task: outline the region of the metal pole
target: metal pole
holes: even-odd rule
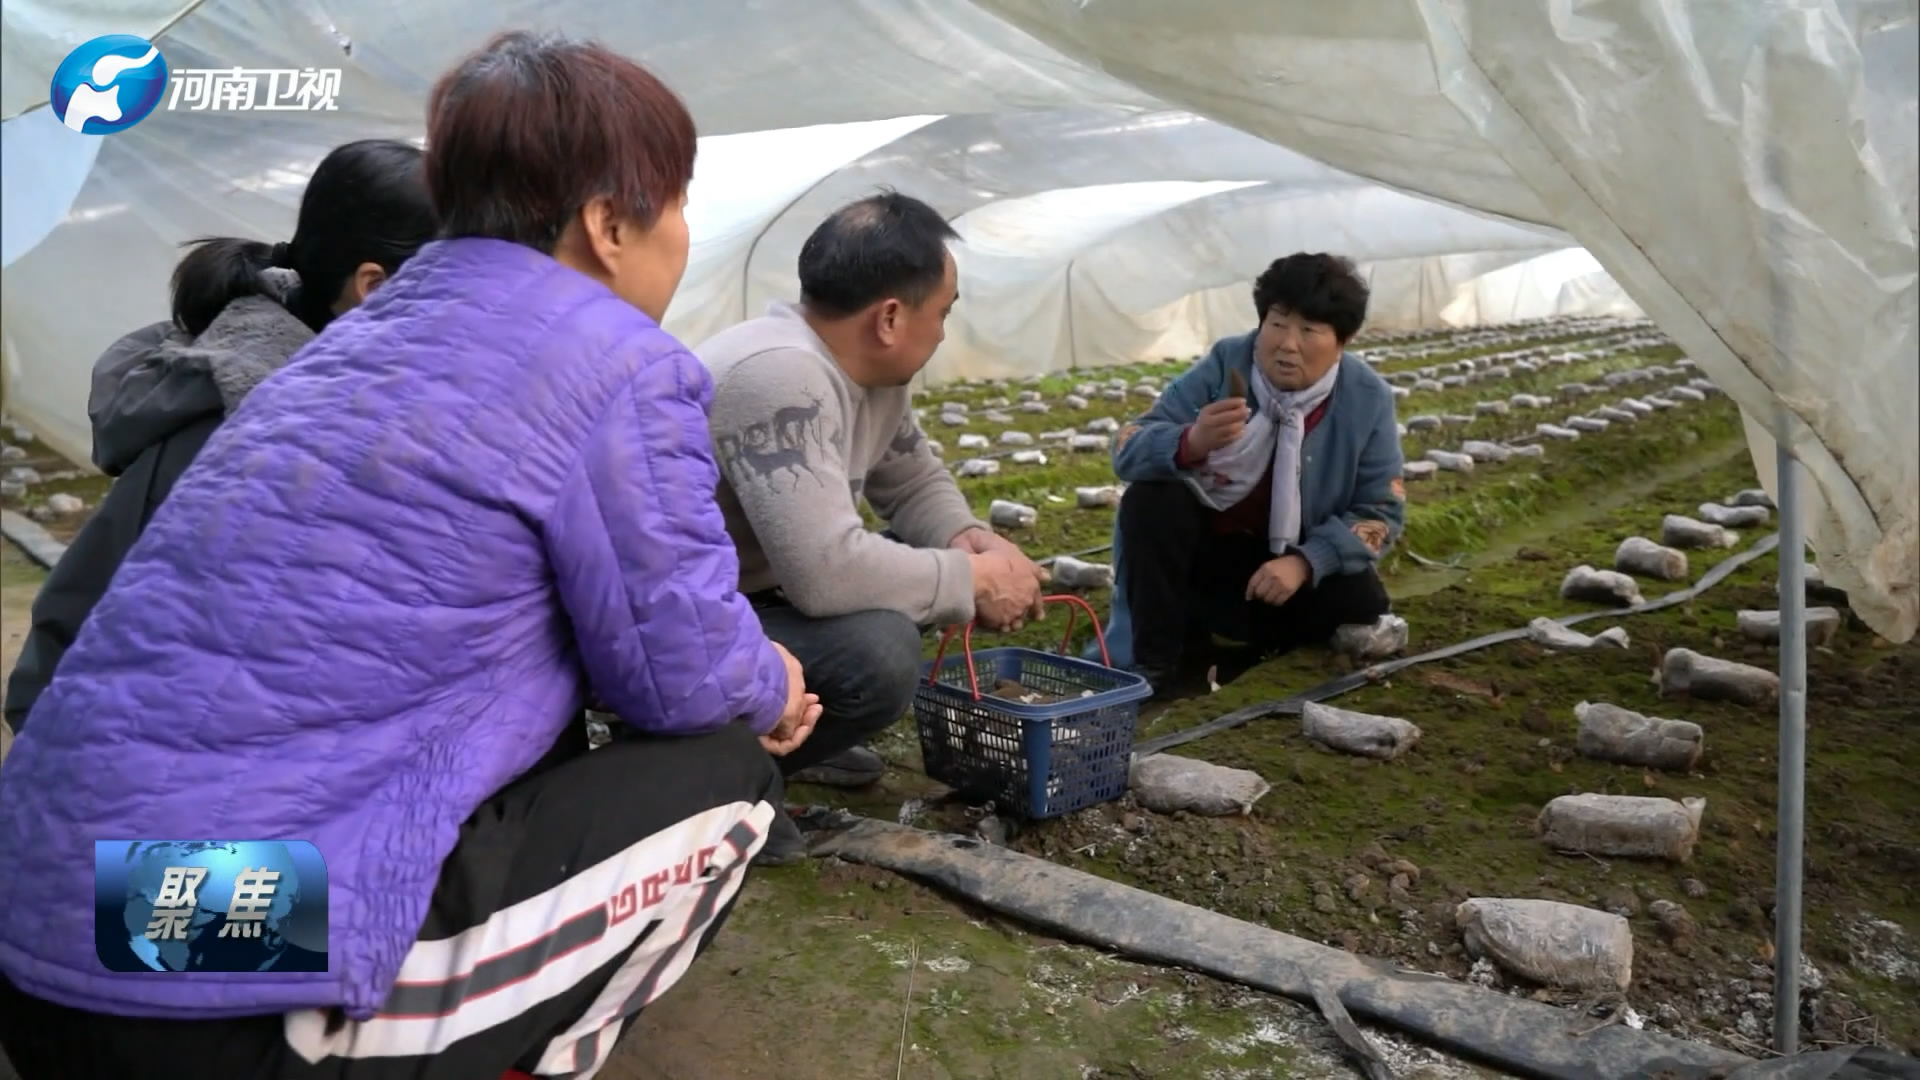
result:
[[[1805,542],[1800,496],[1801,470],[1785,438],[1777,442],[1779,548],[1780,677],[1775,929],[1774,1045],[1781,1054],[1794,1054],[1798,1049],[1805,790],[1807,663],[1806,643]]]
[[[1070,258],[1065,270],[1065,288],[1064,297],[1066,330],[1069,348],[1069,370],[1078,371],[1077,352],[1077,330],[1074,314],[1074,304],[1072,278],[1077,258]]]
[[[1797,1054],[1802,925],[1807,667],[1806,639],[1805,538],[1801,500],[1801,469],[1791,449],[1797,419],[1782,406],[1776,412],[1777,511],[1779,520],[1778,571],[1780,630],[1778,665],[1780,681],[1778,740],[1773,1042],[1778,1053]],[[1791,311],[1783,274],[1787,256],[1781,227],[1776,223],[1769,226],[1769,253],[1776,369],[1784,377],[1793,356]],[[1776,191],[1784,191],[1787,177],[1779,149],[1768,154],[1767,171]]]

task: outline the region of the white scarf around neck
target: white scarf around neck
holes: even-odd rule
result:
[[[1252,370],[1251,387],[1255,410],[1237,441],[1210,453],[1204,464],[1187,475],[1186,482],[1203,503],[1218,512],[1243,501],[1265,473],[1270,462],[1273,468],[1272,493],[1269,521],[1269,550],[1279,555],[1300,542],[1303,524],[1300,486],[1306,417],[1328,399],[1337,380],[1340,364],[1338,359],[1320,379],[1299,391],[1284,391],[1271,385],[1256,363]]]

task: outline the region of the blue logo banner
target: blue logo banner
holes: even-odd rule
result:
[[[301,841],[120,840],[95,842],[95,933],[97,954],[107,970],[130,972],[311,972],[328,970],[328,887],[325,863],[312,843]]]
[[[87,41],[72,51],[55,70],[50,86],[50,108],[66,127],[83,134],[102,135],[125,131],[147,117],[157,106],[169,82],[169,68],[159,50],[148,39],[124,34],[110,34]]]

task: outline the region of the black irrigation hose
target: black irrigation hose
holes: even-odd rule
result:
[[[1409,548],[1403,548],[1398,552],[1422,568],[1441,570],[1458,570],[1464,568],[1465,554],[1457,555],[1451,559],[1444,561],[1431,559],[1413,551]]]
[[[1017,446],[1004,448],[970,456],[946,465],[948,472],[955,470],[967,461],[978,460],[995,460],[1009,457],[1013,454],[1025,450],[1045,448],[1037,446]]]
[[[1317,1005],[1337,1027],[1348,1011],[1432,1045],[1521,1076],[1551,1080],[1616,1080],[1623,1077],[1668,1076],[1693,1080],[1725,1075],[1751,1062],[1738,1054],[1617,1023],[1593,1026],[1577,1013],[1438,976],[1409,971],[977,840],[825,811],[801,815],[802,827],[823,835],[811,845],[814,857],[836,857],[912,876],[1041,931],[1162,966],[1190,970]]]
[[[1057,553],[1034,561],[1041,566],[1049,566],[1057,560],[1063,558],[1072,558],[1077,559],[1092,555],[1101,554],[1111,550],[1113,544],[1109,543],[1068,553]]]
[[[1387,661],[1328,681],[1285,698],[1248,706],[1195,727],[1136,744],[1135,756],[1143,757],[1245,725],[1266,716],[1298,714],[1306,702],[1322,702],[1373,683],[1411,667],[1526,638],[1527,628],[1492,633],[1417,655]],[[1658,611],[1693,600],[1745,565],[1777,548],[1780,539],[1777,532],[1755,542],[1752,546],[1715,564],[1695,584],[1632,607],[1593,611],[1554,619],[1561,626],[1573,626],[1593,619],[1621,617]]]

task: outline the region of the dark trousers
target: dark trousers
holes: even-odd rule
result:
[[[766,636],[788,649],[803,667],[808,691],[818,694],[824,711],[814,732],[800,748],[777,761],[785,776],[817,764],[866,741],[898,721],[909,709],[920,670],[922,646],[921,630],[906,616],[894,611],[872,610],[822,618],[805,616],[773,592],[752,596]]]
[[[204,1021],[124,1018],[80,1011],[30,997],[0,977],[0,1045],[24,1080],[204,1080],[211,1077],[316,1080],[495,1080],[510,1069],[556,1076],[589,1073],[602,1065],[638,1012],[668,990],[723,924],[783,797],[782,778],[752,733],[741,724],[706,736],[679,738],[623,737],[589,754],[580,725],[570,725],[563,747],[482,805],[466,823],[441,873],[424,923],[381,1014],[359,1023],[332,1009]],[[527,926],[528,908],[553,914]]]
[[[1208,646],[1214,633],[1246,644],[1253,657],[1269,656],[1301,646],[1324,644],[1341,624],[1371,624],[1390,610],[1389,596],[1375,572],[1332,576],[1304,587],[1279,607],[1245,599],[1248,582],[1260,565],[1272,558],[1266,535],[1217,533],[1212,525],[1218,514],[1202,505],[1180,481],[1151,481],[1128,486],[1117,514],[1123,560],[1117,570],[1124,580],[1131,617],[1135,665],[1155,681],[1171,680],[1184,672]]]

